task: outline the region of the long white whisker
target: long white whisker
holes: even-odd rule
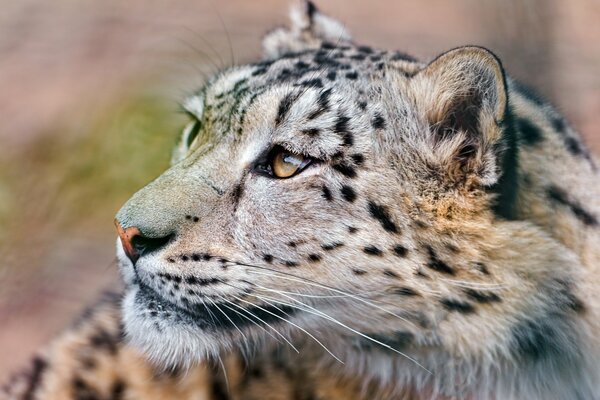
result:
[[[248,338],[246,336],[242,331],[233,321],[214,301],[209,298],[206,298],[226,317],[237,330],[242,336],[246,342],[248,342]]]
[[[223,371],[225,381],[227,389],[227,391],[229,394],[231,393],[228,376],[227,373],[225,366],[220,355],[218,355],[218,360]]]
[[[286,337],[265,321],[242,307],[228,300],[221,296],[222,301],[223,300],[235,307],[240,309],[245,313],[258,320],[264,324],[272,330],[286,342],[290,346],[299,354],[299,351]],[[254,324],[261,328],[279,343],[281,343],[280,341],[262,326],[254,321],[251,320]],[[243,316],[243,315],[227,306],[223,305],[233,311]]]
[[[267,313],[276,317],[277,318],[282,320],[295,327],[300,330],[306,334],[316,342],[335,359],[340,363],[344,364],[345,363],[334,354],[320,341],[313,335],[311,334],[303,328],[296,324],[288,320],[257,305],[247,301],[234,296],[238,301],[242,301]]]
[[[377,340],[357,330],[350,327],[325,313],[315,308],[303,303],[296,299],[292,297],[273,289],[262,287],[262,289],[277,293],[309,309],[304,311],[310,312],[309,310],[314,311],[314,315],[322,316],[324,318],[331,321],[338,325],[343,327],[348,330],[383,347],[393,351],[402,356],[413,362],[420,367],[426,371],[431,374],[431,372],[417,361],[411,357],[387,344]],[[274,300],[280,302],[279,300],[273,299]]]
[[[370,306],[378,309],[403,321],[415,327],[414,323],[399,315],[373,303],[350,293],[345,292],[341,290],[324,285],[292,275],[295,278],[292,278],[286,274],[281,273],[280,278],[302,283],[318,287],[338,293]],[[261,272],[249,270],[252,273],[261,275],[272,276],[271,274],[261,273]],[[249,265],[241,264],[240,265],[247,266]],[[275,270],[271,271],[279,272]]]

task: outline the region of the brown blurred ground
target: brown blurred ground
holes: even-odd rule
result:
[[[168,2],[132,0],[74,1],[0,0],[0,30],[0,336],[0,380],[29,357],[33,351],[59,331],[105,287],[119,287],[114,258],[113,215],[130,194],[160,172],[167,164],[169,149],[184,120],[177,112],[177,100],[200,85],[205,75],[233,62],[254,60],[260,52],[259,38],[268,28],[286,22],[287,2],[274,0],[250,1],[218,1],[184,0]],[[557,104],[586,138],[593,150],[600,152],[600,3],[595,0],[560,1],[556,0],[485,0],[369,1],[325,0],[318,2],[322,9],[344,21],[359,41],[372,45],[401,49],[425,59],[449,48],[464,44],[480,44],[496,50],[514,76],[532,84]]]

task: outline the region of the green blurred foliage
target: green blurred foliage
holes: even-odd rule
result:
[[[112,227],[112,218],[118,209],[132,194],[167,168],[172,147],[176,141],[183,122],[183,117],[174,111],[176,106],[152,95],[136,93],[124,96],[96,116],[68,132],[59,127],[42,135],[27,146],[23,151],[0,158],[0,239],[4,244],[41,234],[44,230],[51,231],[58,229],[98,229],[98,225]]]

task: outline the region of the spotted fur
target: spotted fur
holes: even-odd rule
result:
[[[15,377],[0,399],[132,399],[136,398],[283,399],[598,399],[600,391],[600,262],[599,239],[600,196],[596,162],[573,129],[552,107],[506,75],[501,63],[490,51],[472,46],[454,49],[425,64],[402,53],[356,45],[340,23],[320,13],[312,3],[301,3],[292,14],[292,27],[275,29],[264,38],[265,60],[223,70],[183,104],[193,118],[175,151],[171,168],[132,197],[116,216],[121,227],[140,229],[135,246],[142,254],[134,264],[116,243],[126,292],[105,300],[37,357],[28,372]],[[315,160],[305,170],[287,179],[274,179],[258,167],[277,146]]]

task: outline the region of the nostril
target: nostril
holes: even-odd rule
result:
[[[123,228],[119,222],[115,220],[115,224],[120,238],[123,249],[128,258],[134,263],[143,255],[156,251],[168,244],[172,240],[175,235],[171,234],[160,237],[152,237],[144,236],[140,229],[136,227]]]
[[[153,238],[144,236],[141,233],[136,235],[131,239],[131,243],[133,247],[140,257],[141,256],[158,250],[162,248],[168,244],[172,239],[175,236],[172,234],[162,237]]]

